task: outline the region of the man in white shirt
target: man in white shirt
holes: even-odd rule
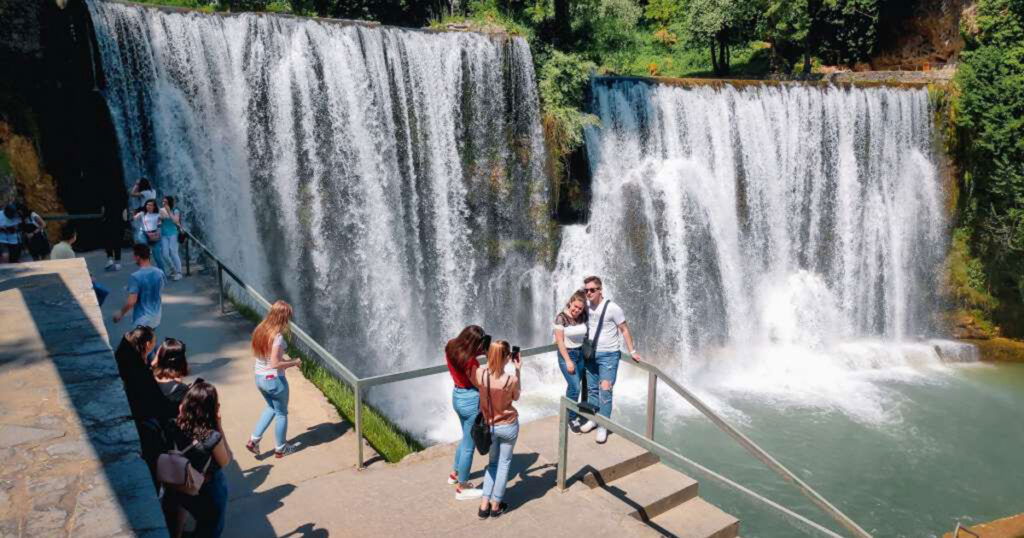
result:
[[[589,276],[584,279],[584,290],[588,299],[588,335],[590,340],[596,344],[594,360],[585,361],[588,395],[587,402],[598,402],[600,415],[610,418],[612,409],[613,387],[616,380],[618,366],[621,355],[621,342],[625,341],[626,347],[633,360],[639,362],[640,357],[636,349],[622,309],[618,305],[603,297],[603,287],[601,279],[596,276]],[[607,439],[607,429],[597,427],[596,442],[603,444]],[[580,431],[586,433],[594,429],[598,425],[593,421],[589,421],[580,427]]]

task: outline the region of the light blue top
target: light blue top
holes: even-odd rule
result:
[[[137,300],[133,309],[133,324],[138,325],[143,325],[155,328],[159,326],[161,320],[162,306],[162,289],[167,280],[165,274],[160,268],[149,266],[132,273],[127,290],[129,294],[137,294]]]
[[[161,236],[178,236],[178,228],[174,222],[171,218],[165,218],[161,220]],[[178,209],[174,209],[172,212],[174,216],[180,216],[180,213]]]

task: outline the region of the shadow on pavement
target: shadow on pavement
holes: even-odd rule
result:
[[[16,276],[23,271],[6,269],[0,291],[19,290],[50,358],[64,386],[65,392],[94,451],[103,463],[102,469],[131,528],[137,533],[156,530],[165,526],[146,463],[138,455],[139,446],[134,424],[112,352],[106,342],[60,274],[51,273]],[[110,362],[101,366],[95,363],[99,352]],[[112,414],[116,410],[123,414]]]

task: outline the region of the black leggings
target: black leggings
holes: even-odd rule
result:
[[[107,223],[104,227],[104,241],[107,258],[112,258],[117,262],[121,262],[121,251],[123,243],[124,227],[121,223]]]

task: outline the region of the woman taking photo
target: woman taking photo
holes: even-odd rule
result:
[[[281,458],[295,451],[294,445],[287,443],[287,423],[289,388],[285,374],[285,369],[300,365],[300,360],[291,358],[285,353],[286,345],[284,337],[293,313],[292,307],[286,301],[278,300],[271,307],[267,315],[254,331],[252,337],[252,348],[255,358],[255,378],[257,387],[266,402],[266,406],[245,448],[256,455],[260,455],[259,442],[272,421],[276,420],[275,429],[275,458]]]
[[[179,406],[189,388],[183,381],[184,377],[188,375],[188,364],[186,358],[186,347],[184,343],[174,338],[167,338],[156,352],[156,357],[152,367],[153,375],[162,394],[166,400],[171,417],[176,417]]]
[[[505,491],[513,450],[519,432],[518,413],[511,403],[519,399],[521,391],[521,361],[518,351],[512,355],[508,341],[498,340],[490,345],[487,355],[487,365],[478,369],[474,375],[474,381],[481,391],[480,409],[492,433],[492,443],[489,454],[489,463],[486,469],[478,516],[482,519],[501,516],[506,510],[508,505],[502,501]],[[510,359],[514,366],[514,374],[506,374],[504,370]]]
[[[196,443],[195,447],[184,454],[194,469],[204,471],[205,479],[197,495],[193,496],[169,490],[176,504],[188,511],[197,522],[193,537],[214,538],[221,536],[224,530],[228,491],[226,479],[223,470],[232,460],[232,454],[221,425],[219,398],[215,387],[198,378],[185,395],[180,405],[176,423],[178,431],[174,433],[174,443],[180,450]],[[180,536],[181,527],[169,529],[171,536]]]
[[[175,199],[171,196],[164,196],[159,214],[161,233],[160,243],[162,259],[165,269],[173,280],[178,280],[182,279],[181,270],[181,260],[179,254],[179,241],[180,211],[175,208]]]
[[[554,321],[554,336],[558,351],[558,361],[559,367],[567,383],[565,396],[575,402],[582,394],[583,367],[582,343],[587,333],[586,314],[586,298],[583,291],[577,290],[570,298],[563,310],[556,317]],[[568,411],[569,427],[573,433],[579,433],[582,422],[575,411]]]
[[[471,325],[464,328],[456,338],[448,341],[445,347],[445,354],[447,365],[454,383],[452,398],[452,405],[462,427],[463,437],[455,453],[453,469],[448,478],[448,484],[456,484],[455,499],[462,500],[479,498],[481,490],[474,487],[468,480],[475,446],[471,433],[471,429],[480,407],[479,392],[473,382],[473,376],[480,365],[475,358],[485,352],[485,334],[482,328],[476,325]]]

